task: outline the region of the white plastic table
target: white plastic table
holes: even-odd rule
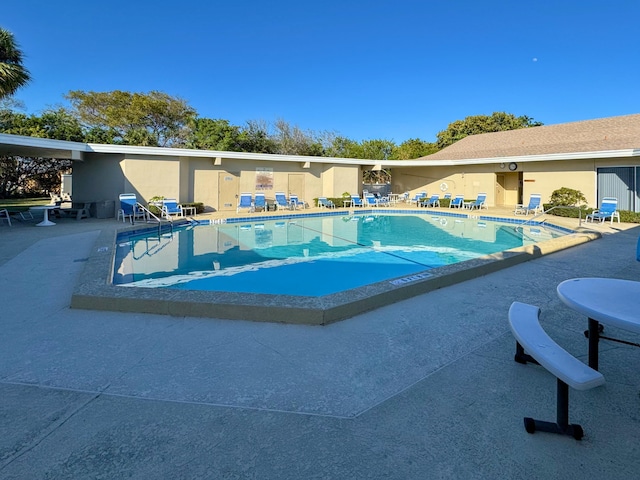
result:
[[[640,282],[619,279],[605,278],[577,278],[564,281],[557,286],[557,295],[566,305],[588,317],[589,353],[589,367],[598,370],[598,344],[600,336],[600,323],[616,327],[640,334]]]
[[[60,207],[56,205],[45,205],[41,206],[30,207],[30,210],[43,210],[44,218],[42,222],[35,225],[38,226],[53,226],[57,224],[49,220],[48,215],[49,211],[52,210],[59,209]]]

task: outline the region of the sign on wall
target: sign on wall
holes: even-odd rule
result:
[[[273,190],[273,168],[257,167],[256,170],[256,178],[255,191]]]

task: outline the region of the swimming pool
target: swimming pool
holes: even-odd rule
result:
[[[214,244],[178,240],[177,234],[162,241],[140,234],[157,233],[159,228],[142,225],[127,227],[116,233],[108,229],[101,230],[74,288],[71,300],[71,308],[169,315],[181,317],[201,317],[315,325],[325,325],[441,288],[501,270],[545,255],[600,238],[597,232],[550,226],[549,238],[544,240],[547,229],[519,218],[502,219],[486,215],[471,216],[475,213],[433,212],[425,220],[448,232],[450,242],[465,238],[481,242],[495,236],[501,240],[505,235],[525,237],[522,246],[430,269],[320,296],[222,291],[191,290],[176,288],[147,288],[113,283],[119,275],[124,279],[133,272],[127,272],[127,256],[145,257],[149,267],[156,262],[169,276],[183,264],[183,259],[192,254],[204,260],[202,271],[221,269],[225,264],[217,265],[212,257],[228,250],[244,248],[218,230],[216,235],[206,234],[206,229],[187,227],[194,237],[203,235]],[[320,212],[300,213],[292,217],[251,216],[252,222],[247,223],[247,218],[215,219],[235,228],[243,240],[255,242],[255,250],[243,250],[243,255],[258,255],[264,247],[274,246],[283,231],[282,223],[269,229],[267,221],[291,223],[308,218],[338,216],[348,229],[370,229],[376,222],[378,210],[359,210],[355,216],[353,211],[340,210],[330,213]],[[352,261],[347,270],[335,272],[329,282],[344,288],[343,280],[355,265]],[[300,248],[313,230],[293,230],[298,238],[291,238],[294,248]],[[123,257],[118,246],[133,239],[141,244]],[[323,231],[311,245],[316,245],[331,238],[343,238],[330,231]],[[162,265],[157,250],[173,250],[171,263]],[[388,214],[425,214],[424,210],[400,210],[384,210]],[[488,221],[505,220],[499,233],[491,229]],[[305,276],[295,280],[299,283],[318,283],[318,279]],[[377,235],[388,235],[385,226]],[[471,223],[460,223],[468,215]],[[567,235],[554,238],[556,231]],[[377,246],[372,242],[382,240],[372,239],[370,249]]]
[[[354,215],[301,217],[203,226],[187,226],[159,236],[156,231],[119,237],[115,257],[113,284],[135,287],[319,297],[350,290],[379,282],[403,283],[410,279],[429,277],[429,270],[559,237],[567,232],[538,225],[519,225],[471,218],[465,215],[366,214]]]

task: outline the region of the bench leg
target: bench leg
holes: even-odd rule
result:
[[[557,423],[538,420],[528,417],[524,417],[524,425],[527,432],[532,434],[536,431],[542,431],[552,433],[562,434],[570,436],[577,440],[581,440],[584,434],[582,427],[576,424],[569,424],[568,419],[568,385],[559,379],[557,379]]]
[[[540,364],[533,357],[529,355],[524,352],[524,348],[516,341],[516,353],[513,359],[518,363],[524,364],[529,363]]]

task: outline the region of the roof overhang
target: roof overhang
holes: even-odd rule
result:
[[[411,166],[459,166],[472,165],[495,164],[515,162],[521,163],[549,161],[561,161],[587,159],[597,159],[631,157],[640,156],[640,148],[638,149],[608,150],[604,151],[573,152],[565,153],[533,155],[511,156],[448,160],[444,159],[432,160],[406,160],[384,161],[379,162],[385,167]]]
[[[233,159],[286,162],[300,162],[305,165],[318,164],[332,164],[352,165],[375,170],[397,167],[429,167],[477,165],[516,162],[520,163],[605,158],[640,157],[640,149],[631,149],[532,155],[449,160],[445,159],[431,160],[380,160],[331,157],[320,157],[257,153],[186,149],[182,148],[148,147],[74,142],[0,133],[0,154],[78,160],[83,160],[86,153],[121,154],[135,156],[162,156],[203,158],[224,159]]]
[[[5,134],[0,134],[0,154],[14,156],[36,157],[78,160],[83,160],[84,153],[90,151],[87,144],[76,142],[46,139],[42,138]]]

